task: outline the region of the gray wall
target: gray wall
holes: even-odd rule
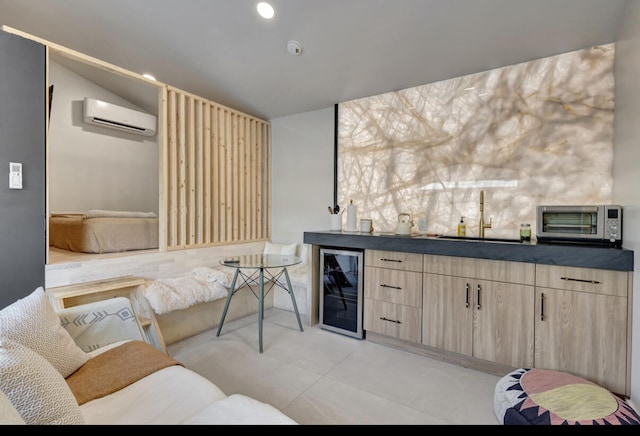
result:
[[[624,206],[623,227],[623,246],[634,251],[633,311],[632,316],[633,322],[631,339],[632,343],[631,400],[636,407],[640,406],[640,234],[640,192],[639,188],[640,144],[640,86],[640,1],[629,0],[616,45],[615,78],[616,82],[614,136],[613,201]]]
[[[0,31],[0,248],[0,309],[27,295],[39,286],[44,286],[46,238],[45,229],[45,119],[46,115],[45,92],[46,88],[45,73],[45,47],[33,41]],[[23,163],[23,190],[9,190],[9,162]]]

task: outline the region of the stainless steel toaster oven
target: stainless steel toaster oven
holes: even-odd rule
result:
[[[580,243],[618,247],[622,247],[622,207],[618,205],[581,206],[561,205],[537,206],[537,226],[536,237],[539,242]]]

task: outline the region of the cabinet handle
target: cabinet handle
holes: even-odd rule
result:
[[[466,283],[466,296],[465,307],[468,308],[470,307],[470,287],[469,283]]]
[[[479,283],[477,286],[477,309],[480,310],[481,308],[481,287]]]
[[[383,261],[394,262],[398,263],[402,263],[402,260],[392,259],[382,258],[379,260]]]
[[[395,289],[399,290],[403,289],[401,287],[388,285],[384,284],[379,285],[382,287]]]
[[[544,321],[544,301],[545,297],[544,293],[541,293],[541,316],[540,320],[543,321]]]
[[[385,321],[392,322],[397,324],[401,324],[401,322],[402,321],[389,319],[385,317],[381,317],[378,319]]]
[[[561,280],[570,281],[580,282],[587,283],[596,284],[600,284],[600,282],[595,280],[578,279],[574,278],[566,277],[561,277]]]

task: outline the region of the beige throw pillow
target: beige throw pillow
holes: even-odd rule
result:
[[[0,390],[5,393],[8,398],[26,424],[35,425],[85,424],[80,408],[73,394],[62,375],[44,358],[34,351],[19,343],[6,338],[0,338]]]
[[[0,311],[0,336],[16,341],[33,350],[49,361],[59,372],[65,378],[74,372],[88,360],[89,356],[82,349],[77,346],[71,336],[61,325],[60,319],[53,308],[43,288],[39,287],[28,296],[18,300]]]

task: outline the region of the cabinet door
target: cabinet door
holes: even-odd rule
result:
[[[515,367],[532,367],[534,362],[534,286],[492,281],[475,281],[473,290],[474,300],[473,356],[479,358]]]
[[[624,394],[626,386],[627,299],[623,297],[545,288],[536,288],[535,327],[535,367],[565,371],[585,378],[599,384],[616,393]]]
[[[423,310],[422,343],[425,345],[452,352],[468,355],[472,355],[473,349],[472,345],[473,311],[473,295],[472,290],[473,280],[457,277],[434,274],[424,274],[423,287]]]

